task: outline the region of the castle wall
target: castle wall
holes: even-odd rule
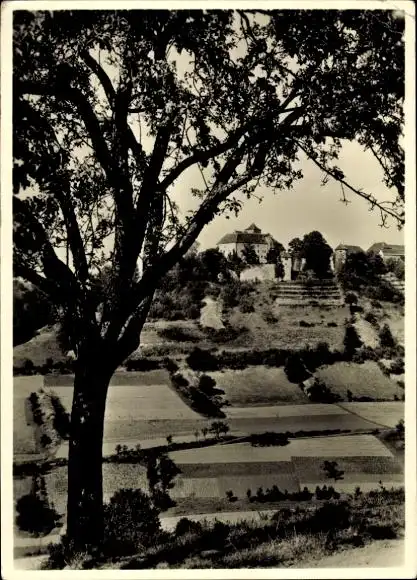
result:
[[[241,272],[240,276],[240,280],[252,281],[257,280],[262,281],[275,280],[275,264],[263,264],[265,265],[254,266],[247,268]]]

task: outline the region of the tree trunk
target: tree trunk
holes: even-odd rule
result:
[[[67,536],[74,544],[75,550],[88,551],[99,546],[103,537],[103,495],[102,472],[102,452],[105,406],[109,382],[116,366],[109,364],[108,356],[103,356],[101,363],[85,360],[83,364],[77,365],[75,376],[71,423],[68,470]]]

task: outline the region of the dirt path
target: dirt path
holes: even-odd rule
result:
[[[222,308],[220,302],[215,300],[209,296],[204,299],[205,305],[201,310],[200,317],[200,322],[202,327],[212,328],[216,330],[224,329],[224,325],[221,316],[222,312]]]
[[[349,549],[318,560],[308,561],[303,562],[301,566],[295,567],[310,568],[349,568],[372,567],[376,568],[389,567],[400,567],[404,565],[404,549],[405,545],[404,540],[384,540],[382,541],[376,541],[364,547]]]

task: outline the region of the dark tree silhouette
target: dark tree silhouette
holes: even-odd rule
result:
[[[302,242],[302,255],[305,260],[305,270],[312,270],[316,276],[321,278],[330,272],[330,260],[333,252],[331,248],[327,243],[321,233],[317,231],[314,231],[305,235]]]
[[[259,264],[259,257],[253,245],[251,244],[245,244],[245,245],[242,251],[242,258],[244,262],[248,265],[255,265]]]

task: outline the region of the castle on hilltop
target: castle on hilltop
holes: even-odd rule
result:
[[[255,251],[261,264],[266,263],[268,251],[273,247],[276,242],[270,234],[264,234],[254,223],[242,232],[237,230],[232,233],[226,234],[217,244],[218,249],[227,257],[234,253],[236,253],[239,257],[243,257],[243,253],[245,246],[250,245]]]
[[[260,265],[267,263],[267,258],[269,250],[277,244],[276,240],[268,233],[263,233],[253,222],[248,228],[243,231],[236,230],[232,233],[227,234],[218,242],[217,247],[220,252],[227,257],[234,253],[243,259],[245,246],[251,246],[254,250],[259,260]],[[304,259],[294,255],[287,251],[282,251],[280,257],[283,267],[283,280],[292,280],[297,278],[299,272],[303,269],[304,263]]]

